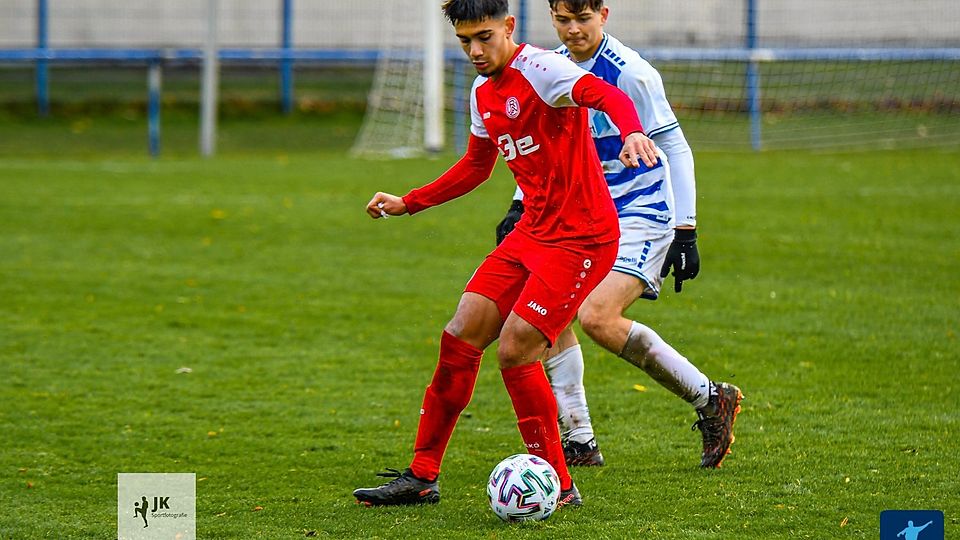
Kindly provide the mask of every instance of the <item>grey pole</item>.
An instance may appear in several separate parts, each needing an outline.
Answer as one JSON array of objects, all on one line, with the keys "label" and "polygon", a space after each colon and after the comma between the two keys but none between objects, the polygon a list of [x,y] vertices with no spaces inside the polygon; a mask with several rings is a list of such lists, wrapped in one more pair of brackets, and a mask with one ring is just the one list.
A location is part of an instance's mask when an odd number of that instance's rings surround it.
[{"label": "grey pole", "polygon": [[217,44],[218,10],[218,0],[207,0],[207,29],[203,55],[203,61],[201,91],[201,104],[200,147],[201,155],[207,157],[215,154],[217,123],[218,81],[219,68]]}]

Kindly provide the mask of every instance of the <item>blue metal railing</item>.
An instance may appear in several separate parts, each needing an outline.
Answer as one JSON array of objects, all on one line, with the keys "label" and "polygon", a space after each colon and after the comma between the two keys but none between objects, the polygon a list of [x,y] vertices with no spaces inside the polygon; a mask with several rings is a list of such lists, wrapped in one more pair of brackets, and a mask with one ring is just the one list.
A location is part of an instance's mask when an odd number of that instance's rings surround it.
[{"label": "blue metal railing", "polygon": [[[660,61],[748,62],[833,61],[960,61],[960,48],[753,48],[637,48],[645,58]],[[88,48],[23,48],[19,49],[0,49],[0,62],[32,62],[40,60],[66,62],[99,61],[132,62],[146,62],[153,59],[165,61],[202,61],[202,50],[197,48],[130,48],[126,49]],[[226,48],[219,51],[219,60],[245,62],[290,60],[296,62],[346,63],[375,63],[382,53],[375,49],[294,49],[272,48]],[[445,60],[459,60],[464,56],[460,50],[447,50]]]},{"label": "blue metal railing", "polygon": [[[749,34],[745,48],[654,48],[638,50],[644,57],[652,61],[739,62],[747,63],[746,89],[751,130],[751,143],[754,149],[761,149],[762,139],[759,65],[766,62],[817,61],[960,61],[960,48],[757,48],[756,34]],[[14,49],[0,49],[0,63],[35,62],[38,112],[43,117],[49,113],[48,72],[50,62],[113,62],[145,64],[149,67],[148,84],[148,147],[151,155],[158,155],[160,150],[160,75],[164,62],[201,62],[203,50],[194,48],[140,48],[117,49],[93,48],[51,48],[47,47],[46,20],[45,14],[38,24],[38,46],[34,48]],[[293,91],[292,70],[296,62],[315,63],[374,64],[382,53],[375,49],[293,49],[284,37],[284,46],[277,48],[226,48],[219,51],[219,60],[226,62],[258,62],[279,63],[281,67],[281,88],[284,111],[292,110]],[[455,101],[462,109],[469,86],[457,82]],[[447,50],[444,55],[446,61],[463,60],[461,50]],[[457,80],[465,76],[461,62],[457,62],[458,70]],[[465,141],[457,140],[455,144],[458,149],[465,145]],[[458,108],[457,118],[464,112]],[[414,55],[402,51],[399,55]],[[41,5],[46,6],[45,0],[39,0]]]},{"label": "blue metal railing", "polygon": [[[198,61],[203,59],[202,48],[128,48],[124,49],[106,48],[23,48],[21,49],[0,49],[0,62],[45,61],[76,62],[90,61],[145,62],[154,59],[166,61]],[[223,61],[274,61],[285,60],[311,62],[375,63],[380,54],[378,50],[370,49],[296,49],[268,48],[225,48],[219,50],[219,59]]]},{"label": "blue metal railing", "polygon": [[[651,48],[638,51],[648,59],[657,61],[722,62],[741,62],[747,64],[744,84],[750,124],[750,137],[753,148],[760,150],[762,143],[762,87],[760,67],[766,61],[960,61],[960,48],[761,48],[759,41],[759,0],[746,0],[744,17],[745,37],[742,47],[730,48]],[[191,48],[132,48],[120,49],[74,48],[50,49],[49,44],[49,0],[36,0],[36,48],[0,49],[0,62],[32,62],[35,66],[35,86],[38,115],[49,115],[49,66],[51,62],[96,62],[103,61],[146,64],[149,68],[148,85],[148,125],[150,152],[155,155],[159,152],[160,76],[164,62],[198,62],[202,60],[202,50]],[[292,112],[294,99],[294,65],[300,62],[349,63],[375,63],[382,52],[375,49],[295,49],[293,45],[294,0],[279,0],[281,4],[281,34],[278,48],[229,48],[219,50],[219,60],[226,62],[261,62],[274,63],[278,66],[281,106],[284,113]],[[529,36],[529,0],[516,0],[517,41],[525,41]],[[464,108],[463,100],[469,88],[462,88],[460,78],[467,78],[461,62],[456,62],[455,101],[457,107]],[[463,60],[459,50],[445,51],[445,60]],[[457,119],[463,111],[458,110]]]}]

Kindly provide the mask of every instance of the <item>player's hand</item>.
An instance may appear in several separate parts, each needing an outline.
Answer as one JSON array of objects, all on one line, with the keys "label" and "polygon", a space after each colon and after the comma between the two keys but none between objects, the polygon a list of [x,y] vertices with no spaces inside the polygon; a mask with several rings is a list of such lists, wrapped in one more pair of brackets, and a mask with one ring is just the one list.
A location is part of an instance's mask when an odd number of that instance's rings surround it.
[{"label": "player's hand", "polygon": [[659,159],[658,153],[655,145],[653,141],[640,132],[635,132],[628,135],[624,141],[623,147],[619,156],[620,161],[628,168],[638,168],[640,160],[648,167],[653,167]]},{"label": "player's hand", "polygon": [[681,293],[683,280],[693,279],[698,275],[700,268],[700,259],[696,242],[697,237],[695,229],[676,229],[674,238],[668,250],[661,272],[661,278],[666,278],[672,266],[675,280],[675,292]]},{"label": "player's hand", "polygon": [[496,228],[496,244],[498,245],[502,243],[505,238],[514,228],[516,224],[520,219],[524,211],[522,200],[513,200],[513,201],[508,211],[503,219],[498,224]]},{"label": "player's hand", "polygon": [[401,197],[386,193],[377,192],[366,207],[366,211],[370,217],[374,219],[391,216],[398,216],[407,213],[407,208]]}]

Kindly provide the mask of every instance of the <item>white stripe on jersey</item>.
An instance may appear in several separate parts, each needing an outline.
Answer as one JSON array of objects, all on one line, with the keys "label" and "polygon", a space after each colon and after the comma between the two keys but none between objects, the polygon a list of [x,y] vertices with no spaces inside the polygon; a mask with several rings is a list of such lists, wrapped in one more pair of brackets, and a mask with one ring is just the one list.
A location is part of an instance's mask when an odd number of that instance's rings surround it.
[{"label": "white stripe on jersey", "polygon": [[[552,51],[545,50],[526,44],[509,67],[520,71],[542,101],[552,107],[577,107],[572,96],[573,89],[579,79],[589,73],[587,71]],[[476,90],[490,79],[484,76],[477,76],[473,83],[470,94],[471,106],[471,133],[482,138],[489,138],[489,134],[479,114],[476,99]]]},{"label": "white stripe on jersey", "polygon": [[477,76],[473,83],[470,94],[470,101],[471,123],[470,130],[472,134],[478,137],[488,139],[490,138],[489,134],[478,110],[476,92],[478,87],[485,83],[488,79],[482,76]]},{"label": "white stripe on jersey", "polygon": [[545,50],[526,44],[523,49],[509,66],[521,72],[540,98],[551,107],[574,107],[578,105],[573,101],[572,93],[575,85],[580,78],[588,74],[586,70],[552,51]]}]

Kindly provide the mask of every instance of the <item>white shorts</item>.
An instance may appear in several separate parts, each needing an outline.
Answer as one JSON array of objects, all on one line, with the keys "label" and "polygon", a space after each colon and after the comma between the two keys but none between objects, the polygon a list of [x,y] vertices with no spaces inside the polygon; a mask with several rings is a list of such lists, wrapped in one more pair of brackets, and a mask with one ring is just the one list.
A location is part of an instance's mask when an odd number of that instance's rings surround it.
[{"label": "white shorts", "polygon": [[651,229],[645,220],[626,218],[619,221],[621,234],[617,258],[612,270],[636,277],[647,285],[640,298],[657,300],[662,282],[661,270],[671,243],[674,237],[674,229]]}]

